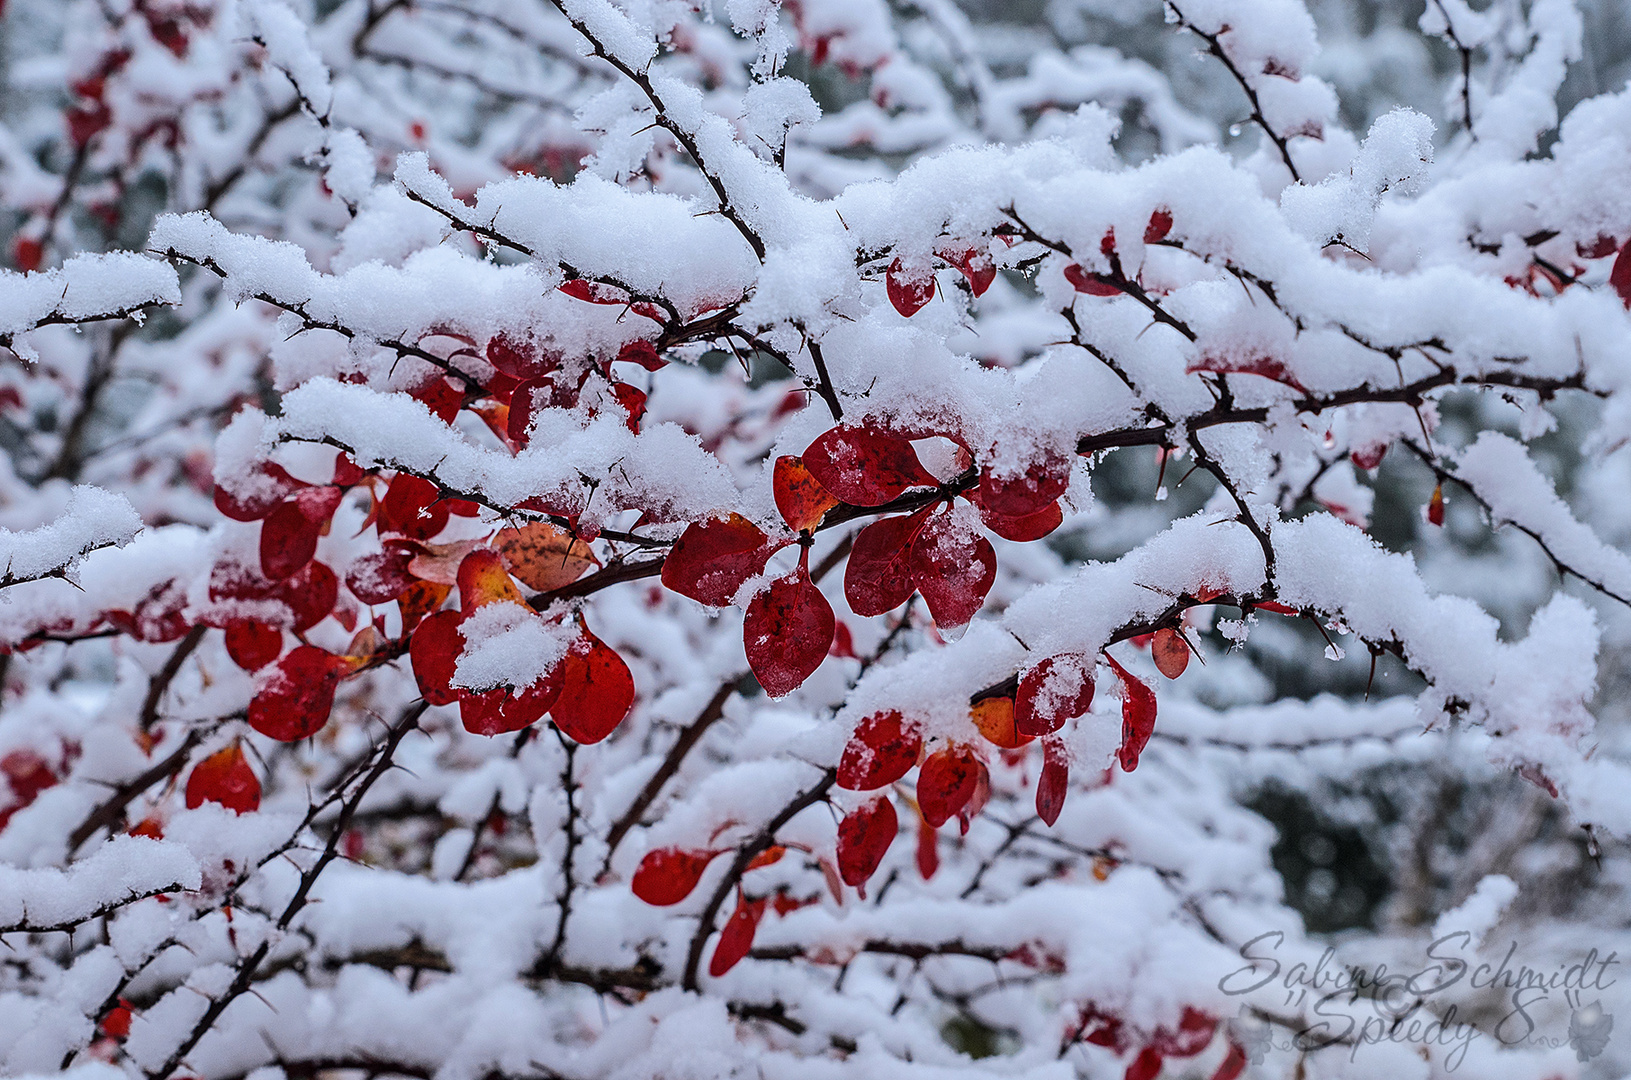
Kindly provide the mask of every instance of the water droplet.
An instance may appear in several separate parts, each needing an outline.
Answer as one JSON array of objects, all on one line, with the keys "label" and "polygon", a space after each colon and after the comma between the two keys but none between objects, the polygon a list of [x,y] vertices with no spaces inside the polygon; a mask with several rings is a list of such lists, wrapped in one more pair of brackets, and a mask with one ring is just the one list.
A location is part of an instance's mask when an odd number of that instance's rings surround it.
[{"label": "water droplet", "polygon": [[1242,127],[1240,123],[1235,123],[1230,125],[1228,132],[1231,137],[1239,137],[1242,131]]}]

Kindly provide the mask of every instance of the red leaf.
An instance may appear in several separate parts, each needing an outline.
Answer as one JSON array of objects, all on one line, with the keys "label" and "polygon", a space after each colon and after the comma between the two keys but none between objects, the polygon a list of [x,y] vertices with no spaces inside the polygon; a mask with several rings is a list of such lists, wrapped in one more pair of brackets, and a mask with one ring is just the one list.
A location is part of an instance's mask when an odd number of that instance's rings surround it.
[{"label": "red leaf", "polygon": [[980,506],[995,514],[1011,518],[1023,518],[1042,510],[1062,496],[1070,484],[1071,460],[1057,455],[1049,455],[1042,461],[1032,465],[1021,476],[1001,476],[993,474],[989,465],[982,470],[978,493]]},{"label": "red leaf", "polygon": [[898,833],[898,819],[894,806],[888,797],[879,797],[853,811],[839,823],[837,837],[837,862],[843,882],[860,888],[874,874]]},{"label": "red leaf", "polygon": [[820,485],[843,502],[858,506],[877,506],[888,502],[909,488],[917,486],[935,486],[938,482],[924,469],[910,443],[899,436],[866,428],[843,425],[829,430],[813,442],[802,457],[803,464]]},{"label": "red leaf", "polygon": [[413,550],[403,545],[393,544],[378,552],[367,553],[352,561],[346,575],[346,584],[353,594],[365,604],[385,604],[397,598],[418,580],[409,572],[408,567],[414,556]]},{"label": "red leaf", "polygon": [[619,405],[628,413],[627,426],[631,432],[638,434],[640,429],[640,421],[646,410],[647,394],[632,385],[618,382],[611,385],[611,394]]},{"label": "red leaf", "polygon": [[1123,1080],[1154,1080],[1160,1073],[1163,1063],[1163,1055],[1153,1047],[1145,1046],[1125,1072]]},{"label": "red leaf", "polygon": [[979,509],[982,523],[994,533],[1007,540],[1018,542],[1030,542],[1047,536],[1063,522],[1063,512],[1058,503],[1054,502],[1031,514],[1019,517],[1010,517],[997,514],[982,505]]},{"label": "red leaf", "polygon": [[750,667],[769,697],[782,698],[800,686],[818,668],[826,656],[834,638],[835,618],[829,603],[808,576],[806,548],[797,572],[778,580],[750,600],[744,621],[744,645]]},{"label": "red leaf", "polygon": [[635,687],[631,673],[622,656],[586,629],[583,635],[573,646],[559,668],[560,695],[552,709],[552,719],[558,729],[579,744],[593,744],[605,739],[629,713],[635,697]]},{"label": "red leaf", "polygon": [[666,588],[713,607],[727,606],[747,580],[763,572],[766,561],[779,545],[772,545],[758,526],[733,512],[729,517],[692,523],[682,534],[664,561],[661,579]]},{"label": "red leaf", "polygon": [[39,238],[19,237],[14,241],[13,257],[16,270],[25,273],[37,270],[43,260],[45,246]]},{"label": "red leaf", "polygon": [[913,542],[932,509],[926,507],[915,514],[883,518],[863,528],[856,536],[846,567],[844,587],[846,600],[854,613],[864,617],[880,615],[901,606],[914,592],[912,553]]},{"label": "red leaf", "polygon": [[1191,1006],[1184,1006],[1178,1028],[1175,1032],[1163,1027],[1157,1029],[1152,1038],[1151,1045],[1166,1057],[1192,1057],[1200,1054],[1210,1045],[1217,1025],[1216,1018]]},{"label": "red leaf", "polygon": [[450,686],[464,641],[458,629],[461,618],[459,612],[442,611],[425,618],[413,632],[409,648],[411,664],[422,697],[432,705],[446,705],[458,700],[459,693]]},{"label": "red leaf", "polygon": [[1156,632],[1151,643],[1152,657],[1160,673],[1169,679],[1177,679],[1186,669],[1190,656],[1189,646],[1179,632],[1169,627],[1164,627]]},{"label": "red leaf", "polygon": [[400,472],[390,483],[378,509],[378,529],[380,533],[392,532],[420,540],[430,540],[445,527],[449,514],[447,507],[438,503],[439,493],[436,485],[419,477]]},{"label": "red leaf", "polygon": [[1186,367],[1186,373],[1204,372],[1250,374],[1268,379],[1290,387],[1302,393],[1308,393],[1307,389],[1278,358],[1267,356],[1253,355],[1242,358],[1205,356]]},{"label": "red leaf", "polygon": [[948,503],[928,519],[912,546],[911,559],[913,583],[922,594],[937,627],[951,629],[966,625],[981,608],[996,576],[996,556],[990,541],[954,521]]},{"label": "red leaf", "polygon": [[326,724],[340,678],[351,669],[352,663],[314,646],[301,645],[284,656],[265,678],[248,708],[247,718],[251,728],[271,738],[287,742],[297,741],[314,734]]},{"label": "red leaf", "polygon": [[901,260],[897,257],[886,271],[886,290],[891,303],[902,316],[910,318],[934,297],[935,281],[932,273],[926,270],[917,277],[908,279],[905,274]]},{"label": "red leaf", "polygon": [[59,778],[41,755],[32,749],[25,748],[11,751],[0,757],[0,775],[4,776],[13,796],[13,804],[6,810],[0,811],[0,815],[9,816],[10,812],[32,803],[40,793],[58,783]]},{"label": "red leaf", "polygon": [[232,745],[208,757],[194,767],[189,777],[185,792],[186,806],[190,809],[198,808],[205,801],[215,802],[239,814],[256,811],[260,802],[261,786],[238,743]]},{"label": "red leaf", "polygon": [[561,355],[551,352],[542,352],[531,343],[500,334],[489,340],[485,350],[488,361],[500,372],[517,380],[536,379],[556,369],[560,365]]},{"label": "red leaf", "polygon": [[966,278],[975,297],[981,296],[994,281],[997,271],[988,251],[982,248],[973,248],[955,252],[944,252],[940,253],[947,262],[959,270]]},{"label": "red leaf", "polygon": [[1631,239],[1620,250],[1611,269],[1609,283],[1627,307],[1631,309]]},{"label": "red leaf", "polygon": [[709,966],[709,974],[716,978],[723,976],[749,952],[757,927],[766,907],[766,898],[749,900],[744,896],[739,896],[737,906],[722,931]]},{"label": "red leaf", "polygon": [[790,528],[796,532],[814,530],[828,510],[839,504],[839,500],[826,491],[809,471],[800,457],[783,455],[776,460],[773,473],[773,493],[777,508]]},{"label": "red leaf", "polygon": [[1134,771],[1141,753],[1154,731],[1156,716],[1156,697],[1150,688],[1126,671],[1114,658],[1106,654],[1106,659],[1121,680],[1123,690],[1122,712],[1123,718],[1122,741],[1118,751],[1118,761],[1125,772]]},{"label": "red leaf", "polygon": [[1109,297],[1121,294],[1122,290],[1101,275],[1084,270],[1080,265],[1073,263],[1064,268],[1064,276],[1077,292],[1100,297]]},{"label": "red leaf", "polygon": [[275,581],[290,577],[310,562],[315,552],[319,536],[344,495],[338,487],[322,486],[303,489],[285,500],[265,518],[262,524],[259,552],[262,571],[268,579]]},{"label": "red leaf", "polygon": [[464,402],[464,396],[461,390],[452,385],[445,376],[435,373],[407,392],[414,398],[427,406],[431,412],[445,423],[452,424]]},{"label": "red leaf", "polygon": [[1285,615],[1300,615],[1298,609],[1277,601],[1261,601],[1254,605],[1255,608]]},{"label": "red leaf", "polygon": [[338,596],[338,581],[336,575],[324,562],[312,561],[298,572],[280,583],[272,592],[272,596],[282,602],[291,610],[294,620],[292,628],[296,633],[302,633],[314,626],[334,610]]},{"label": "red leaf", "polygon": [[1061,728],[1067,720],[1084,715],[1090,709],[1094,694],[1093,665],[1086,656],[1072,653],[1046,658],[1022,675],[1015,698],[1015,722],[1018,733],[1034,736],[1047,735]]},{"label": "red leaf", "polygon": [[921,737],[915,726],[904,723],[898,710],[869,715],[858,723],[842,755],[837,772],[837,785],[848,790],[872,790],[892,783],[904,776],[916,762],[921,749]]},{"label": "red leaf", "polygon": [[974,797],[979,778],[979,760],[969,747],[952,744],[930,754],[921,767],[917,785],[917,798],[924,820],[937,829],[964,807]]},{"label": "red leaf", "polygon": [[1444,521],[1444,512],[1445,502],[1441,483],[1435,486],[1427,510],[1427,518],[1430,524],[1437,526],[1442,526]]},{"label": "red leaf", "polygon": [[938,850],[938,838],[936,829],[920,816],[915,857],[916,865],[923,880],[931,880],[939,866]]},{"label": "red leaf", "polygon": [[560,291],[571,297],[591,303],[607,305],[617,305],[627,303],[627,298],[623,291],[612,286],[580,279],[571,279],[558,286]]},{"label": "red leaf", "polygon": [[128,1037],[132,1019],[132,1007],[128,999],[121,997],[115,1007],[109,1011],[99,1024],[100,1031],[106,1037],[122,1040]]},{"label": "red leaf", "polygon": [[1211,1080],[1236,1080],[1244,1071],[1247,1061],[1246,1053],[1240,1045],[1231,1040],[1228,1052],[1212,1076]]},{"label": "red leaf", "polygon": [[1061,740],[1050,738],[1043,741],[1044,759],[1036,790],[1036,806],[1039,817],[1050,827],[1055,823],[1065,802],[1068,790],[1068,758]]},{"label": "red leaf", "polygon": [[684,900],[695,888],[707,867],[724,850],[690,850],[675,848],[663,848],[650,851],[644,856],[633,877],[631,887],[634,895],[650,905],[663,906],[676,904]]},{"label": "red leaf", "polygon": [[1386,452],[1389,444],[1385,442],[1375,442],[1353,449],[1350,455],[1355,468],[1365,470],[1377,468]]},{"label": "red leaf", "polygon": [[667,361],[661,358],[651,341],[641,339],[623,344],[615,360],[636,363],[647,371],[656,371],[666,366]]},{"label": "red leaf", "polygon": [[562,688],[561,667],[556,668],[542,679],[518,693],[513,688],[503,687],[479,693],[458,690],[461,724],[472,734],[493,736],[521,730],[539,721],[558,700]]},{"label": "red leaf", "polygon": [[1172,228],[1173,220],[1170,212],[1165,208],[1159,208],[1152,212],[1143,236],[1144,244],[1155,244],[1166,238]]},{"label": "red leaf", "polygon": [[241,668],[248,671],[254,671],[276,660],[282,651],[283,635],[278,628],[253,620],[233,619],[225,629],[225,645],[231,660]]}]

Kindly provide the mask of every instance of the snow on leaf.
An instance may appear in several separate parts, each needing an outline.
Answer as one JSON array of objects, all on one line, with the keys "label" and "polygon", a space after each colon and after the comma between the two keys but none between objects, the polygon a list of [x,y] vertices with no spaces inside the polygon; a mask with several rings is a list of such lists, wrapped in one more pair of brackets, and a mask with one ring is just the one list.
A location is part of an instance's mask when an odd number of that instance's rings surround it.
[{"label": "snow on leaf", "polygon": [[1041,736],[1058,730],[1067,720],[1084,715],[1090,709],[1094,694],[1093,665],[1090,659],[1080,654],[1064,654],[1044,659],[1021,675],[1015,699],[1015,726],[1020,735]]},{"label": "snow on leaf", "polygon": [[820,485],[833,496],[848,504],[867,507],[883,505],[911,487],[933,486],[938,482],[923,467],[910,443],[902,437],[868,427],[841,425],[826,432],[811,443],[801,458],[804,466]]},{"label": "snow on leaf", "polygon": [[664,562],[661,578],[667,588],[712,607],[728,606],[745,582],[763,572],[765,563],[777,548],[755,524],[740,515],[733,513],[723,519],[710,519],[690,524],[676,542]]},{"label": "snow on leaf", "polygon": [[904,317],[910,318],[933,298],[935,290],[935,280],[932,274],[925,270],[916,275],[910,275],[905,271],[901,260],[897,257],[886,271],[886,292],[892,305]]},{"label": "snow on leaf", "polygon": [[995,580],[997,566],[995,552],[989,540],[977,534],[949,506],[931,515],[913,543],[911,554],[912,580],[923,596],[937,627],[946,630],[964,626],[978,613]]},{"label": "snow on leaf", "polygon": [[860,791],[872,790],[890,784],[904,776],[917,762],[921,747],[921,736],[916,726],[906,723],[899,712],[891,710],[866,716],[857,725],[842,754],[837,772],[837,785],[842,788]]}]

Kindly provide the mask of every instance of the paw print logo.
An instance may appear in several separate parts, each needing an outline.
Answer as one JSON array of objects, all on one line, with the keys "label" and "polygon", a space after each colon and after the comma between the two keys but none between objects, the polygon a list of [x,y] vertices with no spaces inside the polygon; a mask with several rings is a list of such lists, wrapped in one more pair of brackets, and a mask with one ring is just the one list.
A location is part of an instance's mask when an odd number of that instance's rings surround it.
[{"label": "paw print logo", "polygon": [[1248,1007],[1242,1006],[1238,1016],[1229,1022],[1231,1038],[1243,1051],[1252,1065],[1260,1065],[1271,1043],[1270,1024],[1252,1013]]},{"label": "paw print logo", "polygon": [[1568,1035],[1568,1045],[1575,1050],[1578,1060],[1583,1063],[1600,1055],[1608,1043],[1613,1024],[1612,1016],[1604,1012],[1600,1001],[1595,1001],[1588,1005],[1575,1008],[1571,1014]]}]

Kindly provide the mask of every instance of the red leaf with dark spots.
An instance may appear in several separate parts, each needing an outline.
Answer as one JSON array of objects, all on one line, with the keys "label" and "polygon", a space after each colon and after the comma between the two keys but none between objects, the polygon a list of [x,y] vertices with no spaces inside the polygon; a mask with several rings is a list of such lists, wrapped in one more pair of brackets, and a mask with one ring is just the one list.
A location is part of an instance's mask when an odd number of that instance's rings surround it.
[{"label": "red leaf with dark spots", "polygon": [[1035,736],[1047,735],[1061,728],[1068,720],[1085,714],[1091,706],[1095,689],[1092,675],[1093,663],[1082,654],[1063,654],[1046,658],[1022,675],[1015,698],[1015,726],[1019,734]]},{"label": "red leaf with dark spots", "polygon": [[205,801],[215,802],[239,814],[258,810],[261,793],[261,786],[238,743],[232,745],[210,756],[194,767],[189,777],[185,792],[186,806],[190,809],[198,808]]},{"label": "red leaf with dark spots", "polygon": [[750,667],[769,697],[781,698],[799,687],[820,665],[828,653],[834,637],[835,619],[831,606],[808,576],[806,551],[797,572],[774,582],[750,601],[744,621],[744,646]]},{"label": "red leaf with dark spots", "polygon": [[890,433],[846,425],[833,428],[816,439],[802,456],[803,464],[820,485],[836,498],[855,506],[878,506],[890,501],[911,487],[936,485],[937,481],[924,469],[910,443],[906,439]]},{"label": "red leaf with dark spots", "polygon": [[897,608],[908,599],[914,590],[912,555],[913,543],[932,509],[927,507],[912,515],[883,518],[863,528],[856,536],[846,567],[844,587],[846,599],[855,614],[865,617],[879,615]]},{"label": "red leaf with dark spots", "polygon": [[663,584],[671,590],[713,607],[726,607],[745,582],[763,572],[765,563],[779,546],[771,544],[759,527],[734,512],[729,517],[692,523],[681,535],[665,559],[661,576]]},{"label": "red leaf with dark spots", "polygon": [[826,491],[804,465],[802,458],[794,456],[782,456],[777,459],[773,473],[773,493],[777,508],[790,528],[796,532],[813,530],[821,521],[827,510],[839,504],[839,500]]},{"label": "red leaf with dark spots", "polygon": [[675,848],[663,848],[650,851],[644,856],[633,877],[631,887],[635,896],[647,903],[656,906],[667,906],[681,902],[693,891],[710,862],[724,851],[720,850],[691,850]]},{"label": "red leaf with dark spots", "polygon": [[458,628],[462,615],[453,611],[442,611],[425,618],[413,632],[409,647],[410,662],[422,697],[432,705],[448,705],[459,699],[459,693],[450,686],[464,642]]},{"label": "red leaf with dark spots", "polygon": [[1007,540],[1018,542],[1028,542],[1040,539],[1050,534],[1063,522],[1063,512],[1058,502],[1054,502],[1031,514],[1020,517],[1010,517],[994,513],[982,505],[980,511],[982,523],[995,534]]},{"label": "red leaf with dark spots", "polygon": [[1123,291],[1104,276],[1086,270],[1077,264],[1073,263],[1064,268],[1064,276],[1077,292],[1093,296],[1106,297],[1120,295]]},{"label": "red leaf with dark spots", "polygon": [[283,639],[282,631],[275,627],[253,620],[235,620],[230,621],[225,629],[225,645],[230,658],[241,668],[248,671],[255,671],[276,660],[282,651]]},{"label": "red leaf with dark spots", "polygon": [[1152,657],[1158,670],[1169,679],[1177,679],[1185,670],[1189,661],[1190,651],[1188,644],[1179,632],[1169,627],[1163,627],[1154,634],[1151,644]]},{"label": "red leaf with dark spots", "polygon": [[273,739],[288,742],[297,741],[314,734],[326,724],[340,678],[351,670],[353,663],[314,646],[302,645],[285,655],[263,680],[259,690],[248,707],[247,720],[253,729]]},{"label": "red leaf with dark spots", "polygon": [[709,974],[716,978],[723,976],[749,952],[758,925],[763,915],[767,900],[763,897],[751,900],[739,895],[737,907],[724,926],[709,966]]},{"label": "red leaf with dark spots", "polygon": [[1129,673],[1113,658],[1106,655],[1107,660],[1121,681],[1123,691],[1122,713],[1123,717],[1122,740],[1117,756],[1123,771],[1130,772],[1136,768],[1139,757],[1154,732],[1157,706],[1156,697],[1151,689]]},{"label": "red leaf with dark spots", "polygon": [[1611,269],[1609,283],[1627,307],[1631,309],[1631,239],[1620,250]]},{"label": "red leaf with dark spots", "polygon": [[409,571],[408,567],[414,556],[414,551],[402,545],[388,545],[382,551],[366,553],[353,561],[347,571],[346,583],[351,592],[365,604],[384,604],[396,599],[418,580]]},{"label": "red leaf with dark spots", "polygon": [[1063,495],[1068,488],[1072,466],[1069,459],[1051,454],[1044,460],[1028,467],[1022,476],[995,475],[988,466],[982,470],[978,494],[981,507],[994,514],[1010,518],[1024,518],[1044,509]]},{"label": "red leaf with dark spots", "polygon": [[446,506],[438,503],[439,493],[436,485],[419,477],[400,472],[390,483],[378,509],[378,532],[383,533],[392,532],[418,540],[428,540],[440,533],[447,523],[448,513]]},{"label": "red leaf with dark spots", "polygon": [[908,278],[900,259],[896,258],[886,272],[886,290],[891,303],[902,316],[910,318],[934,297],[935,281],[932,273],[926,270],[920,272],[920,276]]},{"label": "red leaf with dark spots", "polygon": [[861,887],[874,874],[898,833],[898,815],[889,797],[879,797],[853,811],[839,823],[837,837],[837,862],[842,880],[852,886]]},{"label": "red leaf with dark spots", "polygon": [[921,748],[921,737],[916,727],[905,723],[898,711],[891,710],[868,716],[859,722],[845,748],[837,770],[837,785],[848,790],[872,790],[892,783],[904,776],[917,761]]},{"label": "red leaf with dark spots", "polygon": [[995,580],[996,556],[990,541],[955,522],[947,506],[931,516],[913,544],[911,554],[912,580],[923,596],[937,627],[950,630],[966,625],[980,609]]},{"label": "red leaf with dark spots", "polygon": [[1043,741],[1043,764],[1036,788],[1036,807],[1039,817],[1050,827],[1056,822],[1065,802],[1068,789],[1068,759],[1063,745],[1058,739],[1050,738]]},{"label": "red leaf with dark spots", "polygon": [[585,629],[583,637],[576,641],[557,671],[561,691],[550,713],[558,730],[580,744],[593,744],[605,739],[629,713],[635,698],[635,688],[631,672],[620,654]]},{"label": "red leaf with dark spots", "polygon": [[917,784],[917,798],[924,820],[937,829],[966,806],[973,797],[979,780],[980,763],[972,749],[954,743],[928,755],[921,768]]}]

